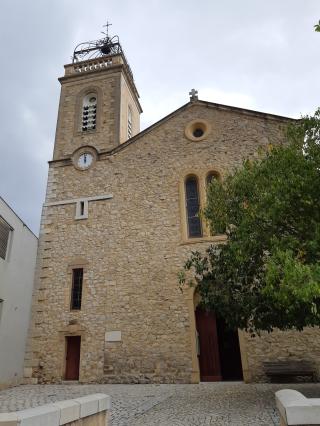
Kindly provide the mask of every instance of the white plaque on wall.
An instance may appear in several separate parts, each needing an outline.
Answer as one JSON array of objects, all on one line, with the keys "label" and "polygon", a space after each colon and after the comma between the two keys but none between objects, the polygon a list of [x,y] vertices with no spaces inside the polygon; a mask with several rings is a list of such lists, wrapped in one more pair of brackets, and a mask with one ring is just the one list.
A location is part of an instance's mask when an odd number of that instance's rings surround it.
[{"label": "white plaque on wall", "polygon": [[108,342],[116,342],[121,341],[121,331],[110,331],[105,333],[105,341]]}]

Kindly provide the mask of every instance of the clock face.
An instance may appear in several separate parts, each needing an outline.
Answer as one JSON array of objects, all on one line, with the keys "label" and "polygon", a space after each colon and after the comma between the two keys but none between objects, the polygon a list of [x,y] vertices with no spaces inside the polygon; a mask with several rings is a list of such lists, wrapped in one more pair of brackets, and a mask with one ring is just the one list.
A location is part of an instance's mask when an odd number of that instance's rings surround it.
[{"label": "clock face", "polygon": [[90,167],[93,161],[93,155],[89,153],[84,153],[80,155],[77,162],[78,167],[82,169],[86,169]]}]

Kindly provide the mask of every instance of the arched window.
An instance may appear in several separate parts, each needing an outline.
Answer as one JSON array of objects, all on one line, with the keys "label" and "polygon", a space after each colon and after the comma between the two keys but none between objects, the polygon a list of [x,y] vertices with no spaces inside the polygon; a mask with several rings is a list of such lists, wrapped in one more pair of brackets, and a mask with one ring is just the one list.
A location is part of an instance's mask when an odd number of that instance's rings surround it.
[{"label": "arched window", "polygon": [[202,237],[202,231],[201,220],[199,216],[199,210],[200,206],[199,195],[198,180],[195,176],[191,176],[186,179],[185,183],[186,205],[187,218],[188,228],[188,236],[191,238],[198,237]]},{"label": "arched window", "polygon": [[127,134],[129,140],[132,136],[132,111],[130,105],[128,108],[128,133],[127,131],[128,135]]},{"label": "arched window", "polygon": [[213,172],[213,171],[207,174],[206,180],[206,184],[207,186],[215,179],[219,179],[219,174],[217,172]]},{"label": "arched window", "polygon": [[96,129],[96,125],[97,103],[97,97],[96,93],[93,92],[88,94],[83,98],[82,105],[82,126],[81,128],[83,132],[95,130]]},{"label": "arched window", "polygon": [[[218,172],[214,171],[210,171],[206,176],[206,188],[208,191],[208,186],[215,180],[219,180],[220,178],[220,176]],[[208,226],[208,231],[211,236],[215,235],[215,233],[213,229],[212,230],[210,226]]]}]

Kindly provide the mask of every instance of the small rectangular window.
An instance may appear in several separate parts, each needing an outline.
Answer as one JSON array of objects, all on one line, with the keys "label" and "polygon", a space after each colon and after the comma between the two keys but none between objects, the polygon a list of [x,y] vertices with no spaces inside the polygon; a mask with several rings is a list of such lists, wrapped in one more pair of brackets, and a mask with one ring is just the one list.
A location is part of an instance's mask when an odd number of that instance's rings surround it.
[{"label": "small rectangular window", "polygon": [[9,243],[10,233],[12,229],[8,223],[0,216],[0,256],[2,259],[6,259],[8,247]]},{"label": "small rectangular window", "polygon": [[83,275],[83,270],[82,268],[72,269],[72,285],[71,298],[71,302],[70,309],[73,310],[80,310],[81,308],[82,295]]},{"label": "small rectangular window", "polygon": [[87,219],[88,217],[88,200],[78,200],[76,204],[76,212],[75,219]]},{"label": "small rectangular window", "polygon": [[84,201],[80,201],[80,216],[83,216],[84,214]]}]

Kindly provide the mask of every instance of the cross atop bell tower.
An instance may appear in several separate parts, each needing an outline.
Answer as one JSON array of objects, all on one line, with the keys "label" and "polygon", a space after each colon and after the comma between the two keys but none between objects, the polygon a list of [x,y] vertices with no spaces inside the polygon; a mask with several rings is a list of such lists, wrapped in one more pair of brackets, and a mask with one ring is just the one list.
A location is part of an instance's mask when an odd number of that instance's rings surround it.
[{"label": "cross atop bell tower", "polygon": [[106,32],[107,31],[108,32],[104,33],[108,38],[108,34],[109,26],[113,25],[107,21],[106,25],[104,25],[102,26],[107,28]]},{"label": "cross atop bell tower", "polygon": [[140,132],[140,115],[142,111],[139,101],[139,95],[134,82],[133,74],[120,43],[117,35],[111,36],[108,31],[111,24],[107,22],[103,38],[78,44],[74,50],[72,57],[72,63],[65,65],[65,75],[59,79],[61,86],[61,95],[59,109],[54,154],[53,160],[71,157],[75,150],[89,145],[96,149],[98,153],[108,152]]}]

